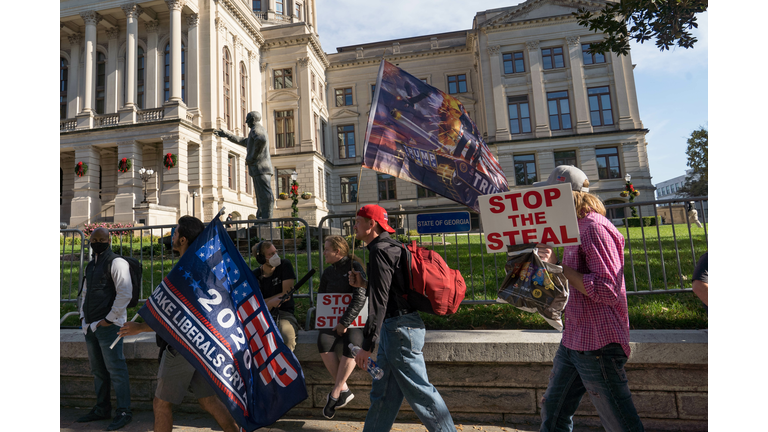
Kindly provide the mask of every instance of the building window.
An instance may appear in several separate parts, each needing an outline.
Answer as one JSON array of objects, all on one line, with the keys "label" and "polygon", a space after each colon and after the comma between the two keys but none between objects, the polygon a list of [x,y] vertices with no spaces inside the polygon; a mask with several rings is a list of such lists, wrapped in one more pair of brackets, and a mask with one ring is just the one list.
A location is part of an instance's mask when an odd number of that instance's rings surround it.
[{"label": "building window", "polygon": [[143,109],[145,105],[144,103],[145,83],[145,53],[142,47],[138,46],[137,69],[137,91],[136,104],[139,109]]},{"label": "building window", "polygon": [[97,71],[96,78],[95,111],[98,114],[105,114],[106,75],[106,56],[102,53],[97,53]]},{"label": "building window", "polygon": [[515,155],[514,158],[515,175],[516,185],[530,185],[537,181],[535,158],[533,154],[529,155]]},{"label": "building window", "polygon": [[321,120],[321,132],[320,130],[321,144],[322,153],[326,158],[330,157],[330,151],[327,150],[325,144],[326,144],[325,139],[326,135],[327,123],[323,120]]},{"label": "building window", "polygon": [[569,150],[565,151],[554,151],[554,158],[555,166],[567,165],[571,165],[577,168],[577,159],[575,150]]},{"label": "building window", "polygon": [[301,19],[301,4],[297,3],[295,3],[295,15],[294,15],[297,19]]},{"label": "building window", "polygon": [[312,92],[314,92],[316,91],[315,80],[315,73],[313,72],[311,72],[311,76],[310,80],[311,84],[311,88]]},{"label": "building window", "polygon": [[604,54],[597,53],[591,54],[588,51],[590,47],[590,44],[582,44],[583,61],[585,65],[601,63],[605,63],[605,58]]},{"label": "building window", "polygon": [[550,124],[550,130],[572,129],[571,122],[568,95],[567,91],[547,93],[548,105]]},{"label": "building window", "polygon": [[543,69],[564,68],[564,62],[563,51],[562,47],[556,47],[554,48],[550,48],[542,49],[542,55]]},{"label": "building window", "polygon": [[60,119],[67,119],[67,98],[68,76],[68,63],[66,59],[60,57]]},{"label": "building window", "polygon": [[261,10],[261,0],[253,0],[252,3],[252,10],[255,12],[260,12]]},{"label": "building window", "polygon": [[[171,73],[170,70],[171,64],[170,43],[166,45],[164,53],[164,100],[167,101],[170,99],[170,77]],[[185,64],[185,44],[182,42],[182,62],[181,66],[182,82],[182,100],[186,103],[185,82],[185,73],[186,69]]]},{"label": "building window", "polygon": [[616,179],[621,178],[620,172],[618,148],[616,147],[609,148],[599,148],[595,150],[598,169],[599,179]]},{"label": "building window", "polygon": [[342,106],[346,106],[353,105],[352,88],[343,88],[339,89],[335,89],[336,105],[337,107]]},{"label": "building window", "polygon": [[231,122],[231,76],[232,60],[228,48],[224,46],[223,53],[223,94],[224,98],[223,113],[224,119],[228,129],[232,129]]},{"label": "building window", "polygon": [[293,114],[293,110],[289,110],[285,111],[275,111],[276,148],[285,148],[294,147],[294,135]]},{"label": "building window", "polygon": [[292,72],[292,68],[288,68],[284,69],[274,69],[274,89],[293,88]]},{"label": "building window", "polygon": [[276,0],[275,5],[275,9],[277,14],[282,15],[284,15],[284,0]]},{"label": "building window", "polygon": [[341,185],[341,202],[344,203],[356,202],[357,198],[358,179],[357,176],[350,176],[346,177],[340,177]]},{"label": "building window", "polygon": [[527,96],[517,96],[513,97],[508,97],[508,111],[510,126],[510,134],[531,133],[531,124],[528,100],[527,101]]},{"label": "building window", "polygon": [[286,169],[277,169],[277,183],[278,193],[284,193],[289,194],[290,190],[291,182],[291,174],[296,169],[292,168],[288,168]]},{"label": "building window", "polygon": [[420,198],[436,197],[437,196],[435,192],[433,191],[417,185],[417,197]]},{"label": "building window", "polygon": [[503,58],[504,72],[506,74],[518,73],[525,72],[524,63],[523,52],[515,52],[511,53],[503,54]]},{"label": "building window", "polygon": [[318,84],[319,88],[319,94],[321,102],[324,101],[324,88],[322,84]]},{"label": "building window", "polygon": [[378,174],[379,196],[379,201],[392,200],[396,200],[396,187],[395,180],[396,180],[393,176],[386,174]]},{"label": "building window", "polygon": [[375,90],[376,86],[375,84],[371,84],[371,95],[372,101],[375,94]]},{"label": "building window", "polygon": [[236,164],[236,157],[230,154],[228,157],[228,187],[231,189],[235,189],[236,181],[236,170],[235,172]]},{"label": "building window", "polygon": [[612,115],[609,88],[607,85],[602,87],[590,88],[588,90],[588,96],[590,111],[591,122],[592,126],[597,126],[610,125],[614,124]]},{"label": "building window", "polygon": [[315,138],[314,142],[316,152],[321,152],[320,145],[320,137],[319,116],[315,112],[314,117]]},{"label": "building window", "polygon": [[339,151],[339,158],[343,159],[346,158],[353,158],[356,156],[356,152],[354,130],[354,125],[346,125],[342,126],[338,126],[337,131]]},{"label": "building window", "polygon": [[326,172],[325,177],[325,191],[324,189],[325,195],[325,200],[329,202],[331,201],[331,193],[330,189],[331,185],[331,177],[330,173]]},{"label": "building window", "polygon": [[243,134],[246,135],[250,132],[246,122],[247,112],[247,70],[244,62],[240,62],[240,95],[241,117],[241,121],[243,121]]},{"label": "building window", "polygon": [[316,192],[318,196],[319,199],[323,200],[325,199],[324,195],[323,170],[324,169],[318,168],[317,177],[317,185]]},{"label": "building window", "polygon": [[450,94],[463,93],[467,92],[466,75],[462,74],[460,75],[456,75],[448,76],[448,93]]}]

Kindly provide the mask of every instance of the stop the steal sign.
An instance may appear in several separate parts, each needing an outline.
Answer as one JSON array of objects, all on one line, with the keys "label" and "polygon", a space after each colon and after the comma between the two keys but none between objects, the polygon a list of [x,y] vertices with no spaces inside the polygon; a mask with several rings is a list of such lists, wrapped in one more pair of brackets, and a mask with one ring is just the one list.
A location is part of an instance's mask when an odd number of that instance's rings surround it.
[{"label": "stop the steal sign", "polygon": [[489,253],[506,252],[507,246],[534,243],[541,243],[556,247],[579,245],[580,241],[576,214],[570,184],[559,184],[479,196],[480,214],[483,226],[486,248]]},{"label": "stop the steal sign", "polygon": [[[352,298],[352,294],[346,293],[317,293],[316,323],[315,328],[320,329],[333,329],[337,324],[351,302]],[[366,301],[358,316],[353,321],[349,328],[360,328],[364,327],[367,320],[368,312],[368,300],[366,297]]]}]

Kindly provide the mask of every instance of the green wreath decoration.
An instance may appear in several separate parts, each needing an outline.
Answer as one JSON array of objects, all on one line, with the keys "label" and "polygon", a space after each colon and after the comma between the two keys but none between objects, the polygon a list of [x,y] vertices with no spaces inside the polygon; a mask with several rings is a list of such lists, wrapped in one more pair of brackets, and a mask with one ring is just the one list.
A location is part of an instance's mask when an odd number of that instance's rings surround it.
[{"label": "green wreath decoration", "polygon": [[127,158],[123,158],[119,161],[118,166],[118,171],[122,173],[128,172],[131,169],[132,165],[131,159]]},{"label": "green wreath decoration", "polygon": [[169,170],[175,167],[177,163],[177,157],[176,155],[171,153],[167,153],[164,158],[163,165]]},{"label": "green wreath decoration", "polygon": [[88,165],[81,161],[76,164],[75,169],[75,174],[79,177],[81,177],[87,173],[88,169]]}]

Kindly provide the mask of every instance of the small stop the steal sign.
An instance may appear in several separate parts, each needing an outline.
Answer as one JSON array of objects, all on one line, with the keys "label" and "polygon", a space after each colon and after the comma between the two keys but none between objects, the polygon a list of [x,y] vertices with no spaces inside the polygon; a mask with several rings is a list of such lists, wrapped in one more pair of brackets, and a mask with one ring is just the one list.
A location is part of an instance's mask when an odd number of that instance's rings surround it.
[{"label": "small stop the steal sign", "polygon": [[[348,293],[318,293],[317,298],[316,321],[315,328],[320,329],[333,329],[337,324],[351,302],[352,298],[352,294]],[[368,301],[366,297],[366,302],[358,315],[348,328],[360,328],[364,327],[368,316]]]},{"label": "small stop the steal sign", "polygon": [[570,184],[558,184],[479,196],[480,214],[483,226],[486,246],[488,253],[507,252],[507,246],[534,243],[540,243],[558,247],[576,245],[580,244],[578,225]]}]

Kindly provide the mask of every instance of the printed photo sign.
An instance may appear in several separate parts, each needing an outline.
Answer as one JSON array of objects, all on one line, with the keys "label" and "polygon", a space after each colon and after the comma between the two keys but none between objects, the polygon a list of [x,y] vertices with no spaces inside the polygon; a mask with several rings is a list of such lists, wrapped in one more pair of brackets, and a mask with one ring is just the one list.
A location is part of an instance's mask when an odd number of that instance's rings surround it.
[{"label": "printed photo sign", "polygon": [[535,243],[540,243],[555,247],[579,245],[580,241],[577,219],[570,184],[558,184],[479,196],[480,215],[483,226],[485,243],[488,253],[507,252],[507,246]]}]

